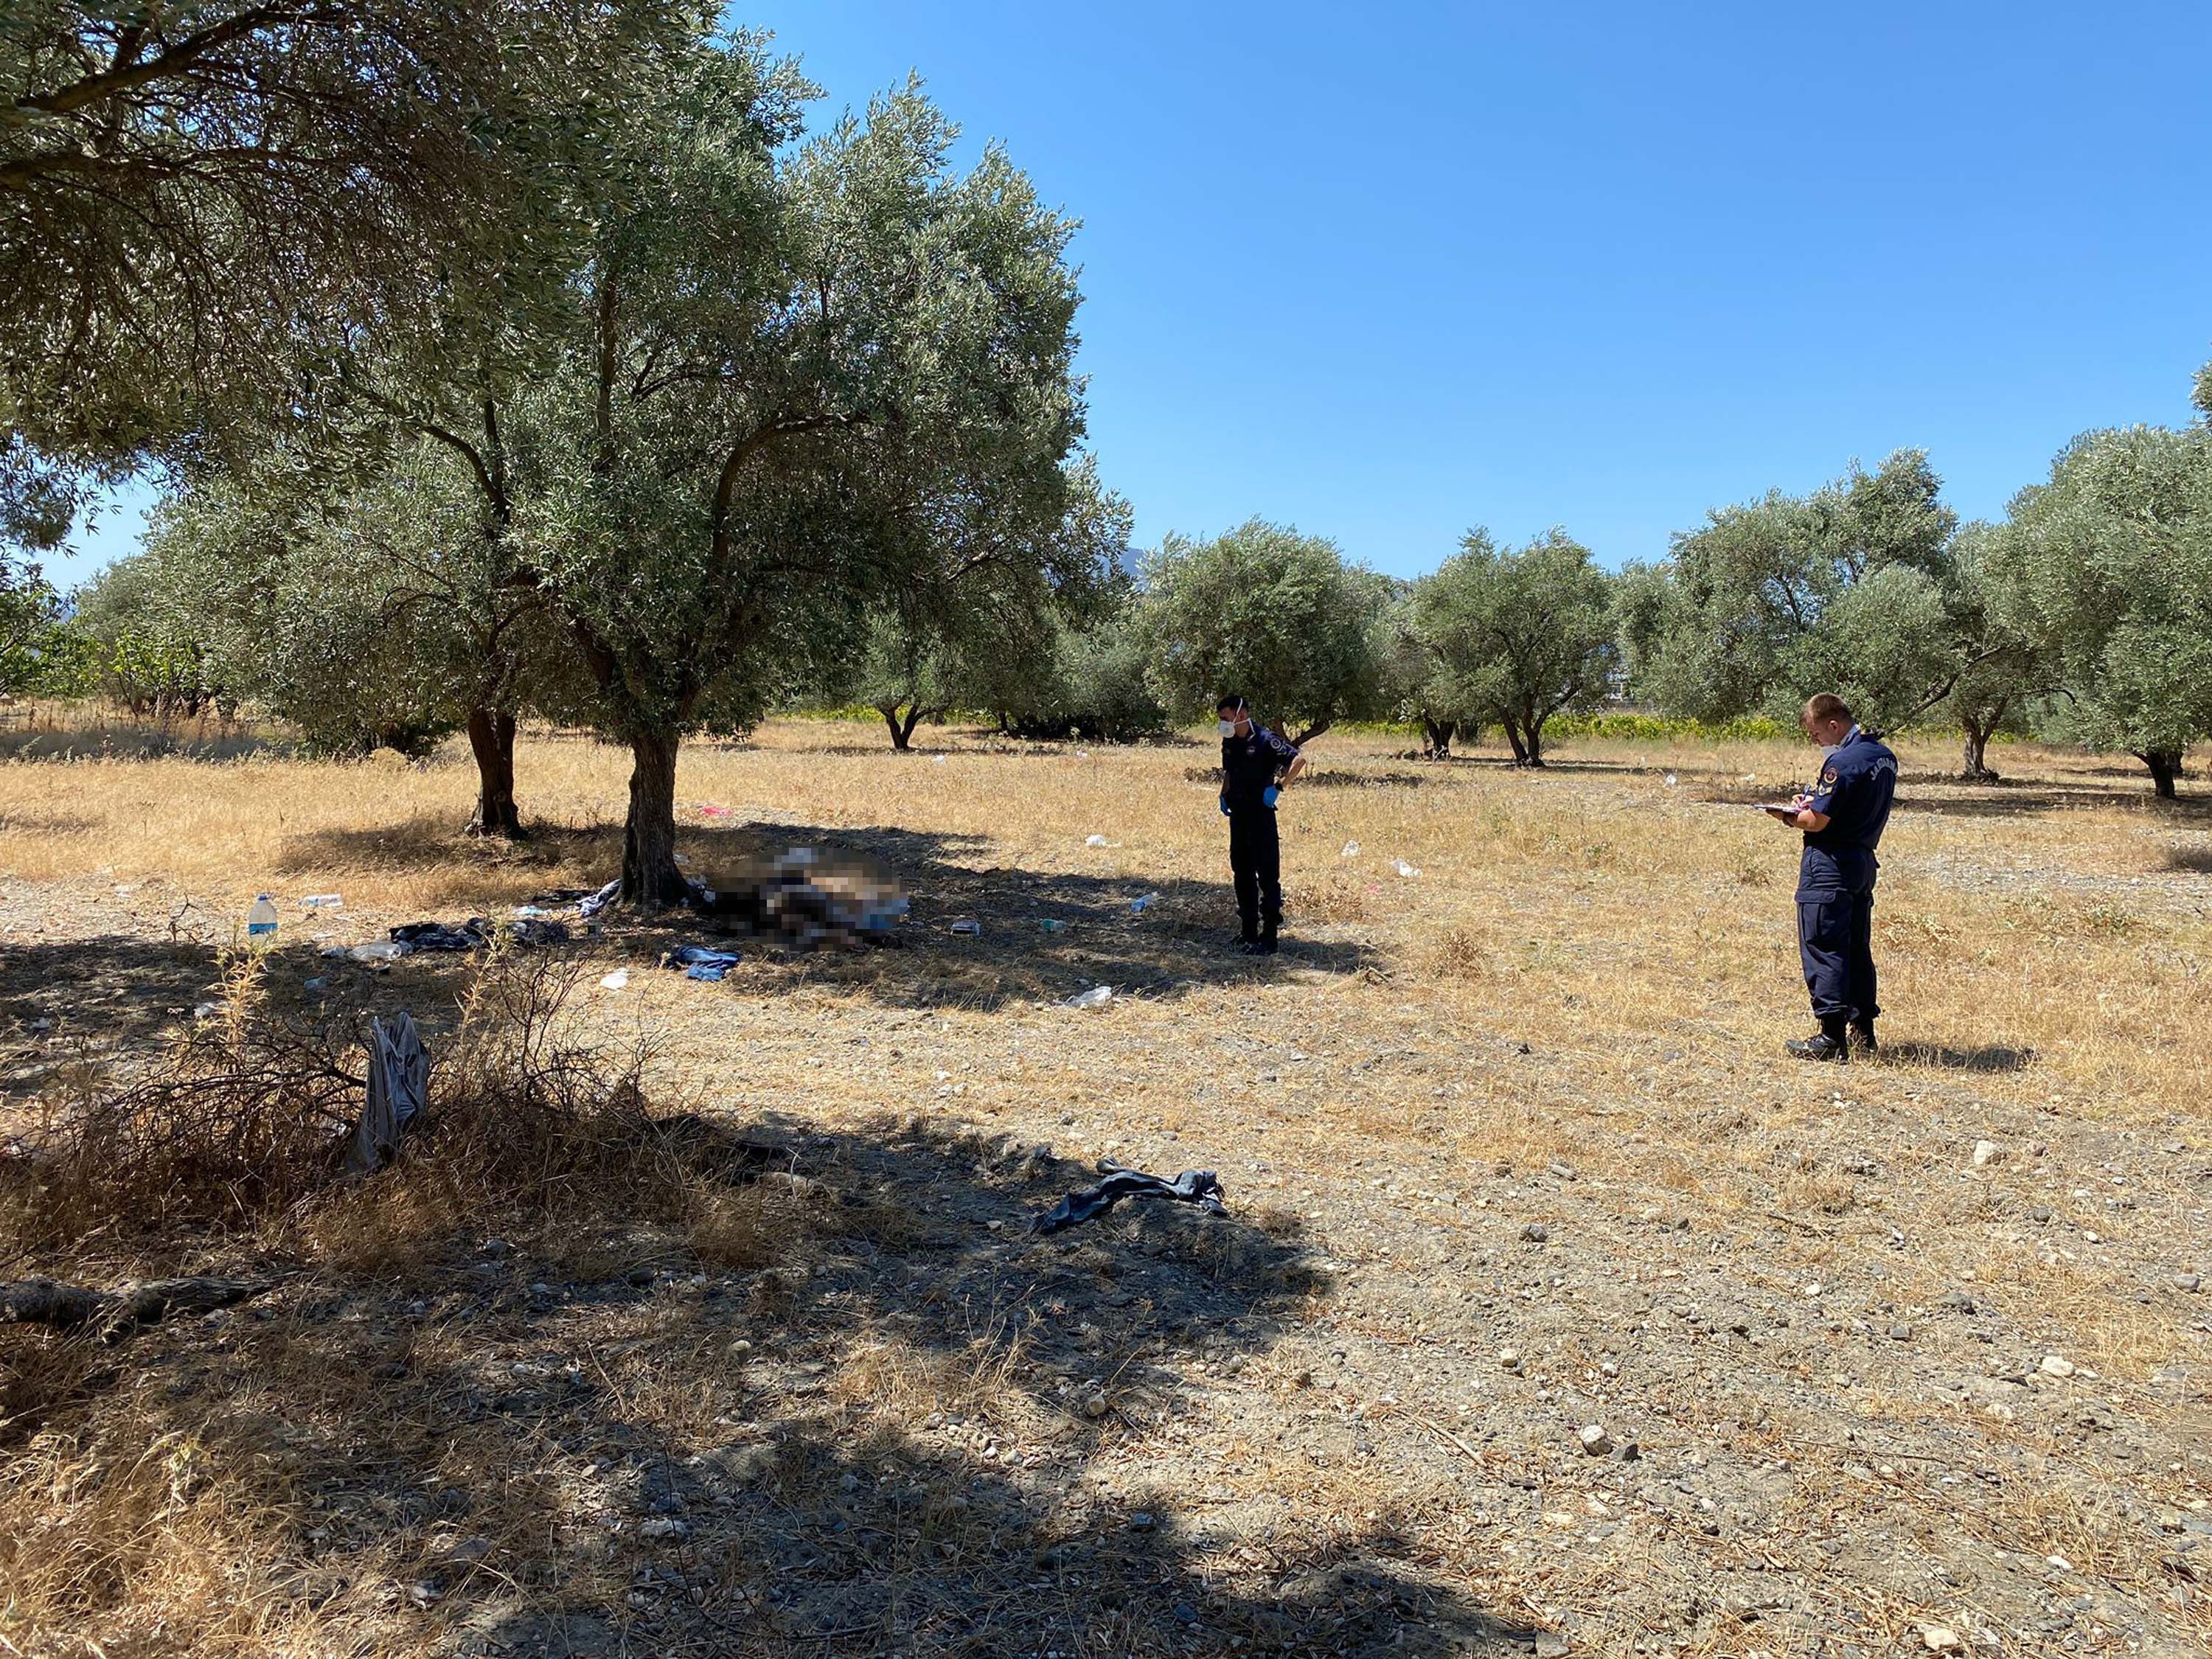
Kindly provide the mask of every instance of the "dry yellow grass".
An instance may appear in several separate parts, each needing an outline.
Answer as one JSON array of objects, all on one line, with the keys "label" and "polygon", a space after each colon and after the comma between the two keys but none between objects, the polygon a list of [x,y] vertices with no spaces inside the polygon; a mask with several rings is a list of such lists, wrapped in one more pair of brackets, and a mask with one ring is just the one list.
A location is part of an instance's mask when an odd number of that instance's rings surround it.
[{"label": "dry yellow grass", "polygon": [[[1840,1073],[1790,1067],[1777,1050],[1806,1023],[1790,927],[1795,840],[1741,805],[1786,793],[1809,749],[1570,744],[1545,773],[1397,759],[1385,739],[1330,735],[1283,810],[1291,946],[1272,965],[1237,958],[1207,745],[1044,750],[926,731],[939,751],[895,757],[873,728],[790,722],[683,762],[684,848],[702,870],[757,847],[814,839],[872,850],[901,869],[915,902],[907,951],[750,959],[720,988],[649,971],[667,931],[614,932],[580,950],[633,979],[587,1005],[598,1036],[653,1039],[657,1103],[799,1134],[810,1188],[691,1186],[645,1237],[577,1204],[521,1244],[546,1277],[611,1282],[645,1261],[732,1287],[673,1317],[542,1299],[496,1328],[518,1365],[557,1347],[617,1419],[676,1461],[775,1449],[761,1492],[811,1492],[898,1542],[872,1570],[923,1598],[848,1644],[933,1652],[977,1635],[943,1622],[954,1580],[981,1606],[1133,1509],[1164,1517],[1140,1571],[1117,1544],[1069,1572],[1141,1604],[1170,1578],[1209,1632],[1262,1650],[1310,1651],[1298,1607],[1337,1597],[1441,1632],[1482,1617],[1563,1629],[1585,1650],[1874,1652],[1929,1621],[1990,1632],[2006,1651],[2180,1651],[2210,1639],[2208,1511],[2207,1304],[2174,1275],[2212,1272],[2203,1059],[2212,1034],[2212,817],[2202,796],[2162,806],[2127,763],[2010,747],[1994,787],[1945,781],[1950,749],[1910,749],[1876,908],[1889,1059]],[[47,1419],[9,1437],[5,1516],[92,1543],[0,1547],[0,1640],[28,1651],[230,1651],[446,1650],[469,1633],[463,1603],[581,1609],[653,1642],[785,1651],[757,1626],[785,1535],[741,1503],[697,1629],[577,1541],[594,1521],[579,1453],[503,1441],[425,1401],[487,1362],[386,1310],[401,1376],[312,1382],[334,1350],[289,1312],[246,1333],[290,1404],[382,1458],[482,1491],[493,1553],[424,1608],[406,1601],[437,1517],[406,1522],[362,1555],[344,1590],[280,1595],[316,1515],[281,1470],[285,1440],[238,1400],[187,1426],[153,1377],[16,1380]],[[549,833],[514,850],[462,841],[471,774],[457,754],[428,766],[106,758],[0,766],[0,933],[10,1106],[26,1109],[65,1054],[131,1054],[206,992],[207,951],[263,889],[287,907],[272,998],[323,972],[340,1000],[435,1008],[454,994],[447,964],[324,968],[292,937],[483,912],[605,876],[617,854],[627,758],[591,743],[533,739],[520,757],[524,811]],[[423,1172],[262,1240],[316,1275],[436,1302],[471,1201]],[[1159,1216],[1029,1245],[982,1226],[1065,1188],[1066,1166],[1010,1158],[1006,1140],[1164,1168],[1217,1166],[1247,1226],[1194,1231]],[[114,1437],[156,1430],[216,1448],[204,1487],[118,1461]],[[1048,1628],[1067,1655],[1172,1647],[1140,1610]],[[1571,1431],[1595,1417],[1644,1443],[1641,1465],[1578,1457]],[[47,1264],[124,1274],[154,1246],[95,1239]],[[396,1411],[453,1437],[438,1453],[363,1419]],[[1091,1014],[1059,1000],[1099,981],[1121,994]],[[97,1467],[101,1498],[70,1498],[71,1471]],[[981,1650],[1021,1650],[1002,1610]],[[318,891],[345,894],[337,915],[290,908]],[[939,1206],[899,1182],[952,1183]]]}]

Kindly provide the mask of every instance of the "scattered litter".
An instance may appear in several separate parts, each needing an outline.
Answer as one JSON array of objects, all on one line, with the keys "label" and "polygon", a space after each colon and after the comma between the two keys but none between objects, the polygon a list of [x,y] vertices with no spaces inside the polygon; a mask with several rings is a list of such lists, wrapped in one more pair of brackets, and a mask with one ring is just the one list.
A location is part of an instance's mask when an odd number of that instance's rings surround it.
[{"label": "scattered litter", "polygon": [[346,1167],[356,1174],[376,1170],[392,1159],[406,1126],[425,1104],[428,1068],[428,1057],[410,1016],[403,1010],[389,1018],[371,1020],[367,1103],[347,1155]]},{"label": "scattered litter", "polygon": [[337,893],[305,896],[299,901],[300,908],[310,909],[343,908],[343,896]]},{"label": "scattered litter", "polygon": [[1401,859],[1394,861],[1392,867],[1399,877],[1409,878],[1419,878],[1422,873],[1420,869]]},{"label": "scattered litter", "polygon": [[278,927],[278,915],[270,894],[263,893],[258,896],[248,911],[246,920],[246,933],[249,939],[273,940]]},{"label": "scattered litter", "polygon": [[193,1012],[194,1020],[205,1020],[212,1018],[221,1012],[222,1004],[213,1001],[204,1001],[196,1005]]},{"label": "scattered litter", "polygon": [[326,988],[327,981],[325,977],[317,976],[302,981],[302,991],[312,992],[321,992]]},{"label": "scattered litter", "polygon": [[742,958],[738,952],[718,951],[702,946],[687,945],[674,948],[662,957],[662,967],[684,969],[687,979],[708,982],[720,982],[730,969],[738,964]]},{"label": "scattered litter", "polygon": [[1054,1232],[1108,1213],[1123,1199],[1155,1197],[1195,1204],[1213,1215],[1226,1215],[1224,1191],[1215,1172],[1209,1170],[1184,1170],[1171,1181],[1119,1164],[1108,1158],[1097,1166],[1104,1179],[1094,1186],[1066,1195],[1054,1209],[1032,1221],[1032,1231],[1042,1233]]},{"label": "scattered litter", "polygon": [[1066,999],[1063,1006],[1075,1008],[1090,1009],[1103,1007],[1111,1000],[1114,994],[1110,986],[1101,984]]},{"label": "scattered litter", "polygon": [[602,989],[618,990],[627,986],[629,977],[626,969],[618,969],[603,976],[599,982]]},{"label": "scattered litter", "polygon": [[1346,842],[1340,851],[1340,857],[1348,859],[1358,856],[1361,851],[1361,845],[1356,839]]},{"label": "scattered litter", "polygon": [[485,942],[473,922],[459,927],[448,927],[431,921],[402,925],[390,929],[389,938],[409,951],[456,952],[473,950]]},{"label": "scattered litter", "polygon": [[551,913],[537,904],[525,904],[514,907],[512,914],[518,919],[531,920],[544,918]]},{"label": "scattered litter", "polygon": [[947,757],[940,753],[933,757],[933,763],[941,766],[947,764]]},{"label": "scattered litter", "polygon": [[980,921],[972,918],[961,918],[950,924],[949,932],[955,935],[970,937],[981,936],[982,930]]},{"label": "scattered litter", "polygon": [[566,942],[570,937],[568,927],[561,921],[532,917],[498,925],[480,916],[455,926],[430,921],[402,924],[389,930],[388,941],[355,947],[349,954],[361,961],[388,961],[419,952],[461,952],[487,948],[497,936],[523,947],[541,947]]},{"label": "scattered litter", "polygon": [[1041,930],[1048,933],[1058,933],[1066,930],[1068,924],[1063,920],[1054,918],[1038,918],[1038,925]]},{"label": "scattered litter", "polygon": [[1671,771],[1665,775],[1664,783],[1666,787],[1670,788],[1677,787],[1678,783],[1677,775]]},{"label": "scattered litter", "polygon": [[1104,836],[1097,834],[1093,834],[1086,837],[1085,845],[1089,848],[1105,848],[1109,844]]},{"label": "scattered litter", "polygon": [[612,902],[620,892],[621,882],[617,878],[579,902],[576,907],[579,916],[589,920]]},{"label": "scattered litter", "polygon": [[716,804],[701,804],[696,809],[702,817],[730,817],[732,809]]},{"label": "scattered litter", "polygon": [[1149,892],[1130,902],[1130,908],[1133,914],[1141,915],[1161,901],[1161,896],[1156,892]]}]

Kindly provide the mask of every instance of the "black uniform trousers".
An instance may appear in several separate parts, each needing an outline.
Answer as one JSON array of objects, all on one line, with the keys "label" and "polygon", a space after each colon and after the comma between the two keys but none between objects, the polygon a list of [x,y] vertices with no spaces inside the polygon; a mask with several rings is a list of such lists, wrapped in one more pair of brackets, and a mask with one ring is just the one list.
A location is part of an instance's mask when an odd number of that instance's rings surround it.
[{"label": "black uniform trousers", "polygon": [[1275,939],[1282,917],[1279,842],[1274,811],[1258,804],[1247,807],[1232,807],[1230,815],[1230,851],[1243,938],[1248,940]]},{"label": "black uniform trousers", "polygon": [[1870,1024],[1879,1013],[1876,971],[1871,951],[1872,885],[1862,890],[1800,890],[1796,897],[1801,960],[1814,1014],[1826,1028],[1855,1021]]}]

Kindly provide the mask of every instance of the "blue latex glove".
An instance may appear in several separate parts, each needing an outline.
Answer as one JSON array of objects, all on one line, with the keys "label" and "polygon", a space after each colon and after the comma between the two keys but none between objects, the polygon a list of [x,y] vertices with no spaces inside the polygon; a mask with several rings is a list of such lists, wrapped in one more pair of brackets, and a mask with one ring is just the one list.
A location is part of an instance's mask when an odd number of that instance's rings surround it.
[{"label": "blue latex glove", "polygon": [[1262,798],[1264,805],[1270,810],[1275,808],[1280,794],[1279,786],[1271,785],[1264,789]]},{"label": "blue latex glove", "polygon": [[1221,814],[1225,817],[1230,816],[1231,810],[1224,793],[1219,798],[1218,802]]}]

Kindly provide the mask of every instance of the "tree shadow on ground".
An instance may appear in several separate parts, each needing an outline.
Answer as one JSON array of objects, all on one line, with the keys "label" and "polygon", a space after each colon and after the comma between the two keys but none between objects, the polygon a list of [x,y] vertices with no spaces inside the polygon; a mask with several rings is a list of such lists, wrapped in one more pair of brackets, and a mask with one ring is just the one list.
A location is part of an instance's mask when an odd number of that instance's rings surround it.
[{"label": "tree shadow on ground", "polygon": [[1917,1042],[1886,1042],[1881,1044],[1881,1058],[1883,1062],[1989,1073],[2016,1072],[2026,1069],[2038,1058],[2033,1050],[1999,1046],[1986,1046],[1962,1048]]},{"label": "tree shadow on ground", "polygon": [[23,763],[74,761],[93,757],[138,761],[177,758],[218,763],[249,757],[291,758],[302,749],[296,739],[209,722],[186,720],[167,726],[132,722],[64,729],[0,728],[0,760]]},{"label": "tree shadow on ground", "polygon": [[2148,793],[2033,784],[1995,786],[1972,785],[1980,793],[1937,795],[1899,794],[1896,803],[1898,811],[1969,818],[2001,818],[2068,811],[2106,810],[2187,817],[2203,812],[2211,803],[2189,799],[2163,802]]},{"label": "tree shadow on ground", "polygon": [[[134,1449],[185,1434],[214,1468],[261,1487],[212,1499],[251,1503],[250,1559],[232,1589],[315,1618],[317,1636],[380,1649],[520,1656],[750,1652],[1382,1654],[1534,1644],[1540,1632],[1488,1613],[1419,1555],[1334,1423],[1281,1473],[1261,1446],[1221,1462],[1180,1445],[1182,1419],[1270,1407],[1273,1349],[1331,1283],[1290,1215],[1146,1202],[1052,1237],[1024,1222],[1086,1175],[1042,1150],[912,1127],[828,1133],[788,1121],[743,1133],[689,1117],[653,1129],[635,1154],[678,1171],[679,1205],[644,1220],[612,1201],[526,1213],[494,1195],[446,1194],[454,1221],[404,1243],[366,1224],[380,1213],[434,1213],[440,1176],[433,1141],[329,1216],[339,1250],[300,1269],[263,1302],[146,1335],[9,1435],[19,1462],[74,1445],[118,1447],[106,1474],[52,1486],[54,1509],[122,1502],[149,1462]],[[1303,1502],[1317,1466],[1335,1460],[1343,1508]],[[167,1516],[183,1500],[157,1459],[146,1500]],[[85,1634],[129,1617],[114,1603],[83,1608]],[[9,1347],[53,1339],[7,1331]]]},{"label": "tree shadow on ground", "polygon": [[[221,947],[186,935],[168,942],[123,933],[0,946],[0,1080],[14,1086],[34,1082],[82,1055],[125,1051],[173,1033],[212,1007],[224,995]],[[325,958],[313,943],[300,942],[267,950],[257,991],[272,1013],[311,1020],[412,1010],[448,1008],[474,960],[463,957],[440,957],[429,980],[436,994],[425,997],[426,982],[370,974],[351,962]]]},{"label": "tree shadow on ground", "polygon": [[2212,845],[2170,847],[2166,853],[2166,866],[2171,872],[2212,874]]},{"label": "tree shadow on ground", "polygon": [[[1893,807],[1899,815],[1927,814],[1942,817],[1998,819],[2069,811],[2115,810],[2191,816],[2211,804],[2190,799],[2160,802],[2146,792],[2031,783],[1957,784],[1958,790],[1974,793],[1923,793],[1912,786],[1923,781],[1908,779],[1896,797]],[[1701,805],[1749,806],[1784,799],[1798,785],[1778,781],[1771,785],[1711,788],[1693,798]]]},{"label": "tree shadow on ground", "polygon": [[[607,912],[602,945],[653,959],[679,943],[726,943],[750,959],[727,982],[733,990],[760,994],[799,983],[839,985],[896,1006],[998,1007],[1013,1000],[1060,1000],[1100,983],[1126,995],[1180,996],[1268,973],[1356,974],[1377,964],[1377,954],[1358,942],[1300,936],[1295,887],[1280,956],[1255,961],[1237,951],[1235,898],[1229,882],[979,866],[991,845],[985,837],[884,827],[846,828],[790,823],[711,823],[685,826],[681,841],[695,875],[726,891],[735,873],[801,845],[829,856],[869,860],[895,877],[910,902],[908,916],[893,936],[898,947],[793,952],[783,943],[682,910],[641,920]],[[313,871],[394,860],[445,864],[456,855],[451,836],[345,830],[303,836],[287,864]],[[547,860],[611,874],[619,860],[619,831],[609,829],[545,851]],[[436,972],[421,958],[408,958],[394,976]],[[951,934],[954,921],[975,921],[978,935]]]}]

